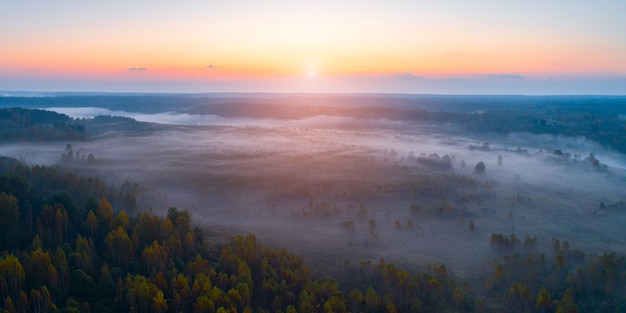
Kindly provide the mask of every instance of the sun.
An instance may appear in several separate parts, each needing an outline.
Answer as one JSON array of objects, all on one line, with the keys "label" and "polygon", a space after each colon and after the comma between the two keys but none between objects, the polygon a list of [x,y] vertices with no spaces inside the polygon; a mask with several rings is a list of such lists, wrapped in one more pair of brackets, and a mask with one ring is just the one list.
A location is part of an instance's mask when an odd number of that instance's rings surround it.
[{"label": "sun", "polygon": [[314,70],[310,70],[308,74],[309,78],[315,78],[316,74]]}]

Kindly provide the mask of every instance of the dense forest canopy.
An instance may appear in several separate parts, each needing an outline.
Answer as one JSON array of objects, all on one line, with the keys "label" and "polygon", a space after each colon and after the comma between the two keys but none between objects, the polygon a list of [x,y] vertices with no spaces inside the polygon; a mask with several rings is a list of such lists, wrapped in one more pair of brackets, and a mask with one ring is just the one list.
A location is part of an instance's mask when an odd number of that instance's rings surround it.
[{"label": "dense forest canopy", "polygon": [[66,115],[44,110],[37,109],[3,108],[0,111],[0,141],[10,141],[14,142],[21,141],[42,141],[73,140],[86,140],[88,137],[85,127]]}]

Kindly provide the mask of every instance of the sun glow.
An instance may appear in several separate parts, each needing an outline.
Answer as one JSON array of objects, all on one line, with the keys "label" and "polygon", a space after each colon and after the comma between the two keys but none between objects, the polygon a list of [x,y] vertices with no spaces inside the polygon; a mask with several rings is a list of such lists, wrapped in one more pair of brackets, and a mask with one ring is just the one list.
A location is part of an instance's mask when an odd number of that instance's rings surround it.
[{"label": "sun glow", "polygon": [[[0,89],[73,88],[74,83],[85,78],[94,79],[89,88],[101,89],[107,84],[129,88],[127,81],[137,82],[132,88],[156,90],[186,90],[186,86],[196,85],[198,90],[221,90],[227,84],[235,90],[256,90],[280,80],[280,90],[284,90],[285,80],[295,84],[302,79],[312,82],[302,86],[326,86],[319,91],[383,91],[388,77],[401,77],[405,74],[422,77],[430,83],[416,84],[414,79],[394,83],[394,91],[415,92],[461,92],[458,85],[446,80],[488,77],[491,83],[493,74],[513,74],[527,79],[505,80],[519,92],[544,90],[543,78],[581,79],[592,82],[604,92],[610,78],[613,93],[624,94],[623,78],[626,73],[626,40],[619,31],[625,26],[622,17],[626,4],[618,1],[597,5],[590,2],[570,3],[564,0],[545,3],[539,15],[535,5],[491,0],[490,10],[485,10],[474,4],[435,2],[425,5],[408,1],[402,6],[389,5],[376,1],[307,2],[277,1],[262,3],[247,1],[214,5],[202,1],[183,6],[161,3],[145,11],[147,1],[139,0],[123,10],[101,4],[86,3],[71,8],[46,4],[33,5],[14,1],[0,12],[0,40],[3,44],[0,56]],[[502,92],[501,86],[492,86],[489,92]]]}]

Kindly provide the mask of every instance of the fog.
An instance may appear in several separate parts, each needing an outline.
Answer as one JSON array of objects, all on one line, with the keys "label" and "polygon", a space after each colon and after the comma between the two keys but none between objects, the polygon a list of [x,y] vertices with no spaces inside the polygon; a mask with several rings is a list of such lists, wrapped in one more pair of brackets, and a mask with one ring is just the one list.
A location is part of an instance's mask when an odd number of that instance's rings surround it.
[{"label": "fog", "polygon": [[407,127],[403,123],[395,121],[380,119],[358,119],[350,117],[326,116],[327,115],[316,116],[295,120],[289,120],[270,118],[227,118],[211,114],[191,114],[175,112],[146,113],[122,111],[96,107],[48,107],[43,109],[67,115],[73,118],[84,119],[92,119],[97,116],[112,116],[127,117],[142,122],[172,125],[219,126],[260,127],[272,128],[277,127],[284,127],[307,128],[311,127],[320,128],[363,128],[394,127],[400,128]]},{"label": "fog", "polygon": [[[492,233],[515,234],[518,238],[537,237],[537,246],[530,248],[519,247],[519,252],[548,251],[552,237],[569,241],[571,247],[595,253],[610,251],[626,252],[626,239],[621,234],[626,218],[623,209],[610,209],[612,204],[624,200],[626,162],[622,155],[580,138],[525,134],[497,135],[462,135],[450,126],[401,122],[379,119],[319,116],[295,120],[239,118],[169,112],[155,114],[135,113],[87,108],[50,108],[77,118],[92,118],[96,115],[115,115],[168,125],[151,132],[129,135],[115,130],[86,142],[70,142],[74,148],[95,156],[94,164],[82,161],[60,162],[66,143],[2,144],[1,154],[20,158],[30,164],[59,164],[84,175],[100,176],[115,184],[127,180],[144,184],[162,197],[158,201],[141,203],[139,208],[163,215],[170,206],[190,210],[199,226],[204,226],[213,240],[219,241],[232,234],[253,233],[269,246],[287,248],[304,256],[317,274],[341,273],[344,262],[385,259],[409,268],[421,268],[434,263],[444,263],[459,276],[479,270],[481,263],[506,252],[490,247],[489,237]],[[591,152],[604,166],[594,167],[585,159]],[[487,169],[484,174],[475,174],[474,166],[483,161]],[[439,161],[449,155],[451,168]],[[555,154],[556,149],[572,155],[568,158]],[[599,208],[603,202],[610,208]]]}]

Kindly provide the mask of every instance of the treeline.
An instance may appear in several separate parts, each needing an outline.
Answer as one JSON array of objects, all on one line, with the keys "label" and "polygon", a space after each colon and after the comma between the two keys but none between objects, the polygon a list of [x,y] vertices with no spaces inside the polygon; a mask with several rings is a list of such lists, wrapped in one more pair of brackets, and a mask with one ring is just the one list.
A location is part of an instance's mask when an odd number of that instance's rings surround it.
[{"label": "treeline", "polygon": [[441,113],[448,116],[445,120],[460,123],[466,127],[468,131],[483,133],[487,132],[504,134],[525,132],[539,134],[548,134],[572,137],[584,137],[600,144],[626,154],[626,122],[615,113],[601,112],[569,112],[563,109],[552,111],[529,112],[522,110],[516,111],[488,112],[480,114],[474,113]]},{"label": "treeline", "polygon": [[344,275],[341,279],[343,285],[351,286],[347,296],[348,312],[465,312],[482,311],[485,307],[484,302],[476,297],[471,290],[470,284],[466,282],[459,283],[449,274],[445,265],[441,264],[429,265],[426,272],[412,274],[392,264],[387,263],[383,258],[375,262],[368,260],[362,260],[353,265],[348,259],[344,263]]},{"label": "treeline", "polygon": [[41,109],[19,108],[0,108],[0,142],[33,142],[56,141],[84,141],[113,131],[126,133],[147,134],[162,128],[158,125],[144,122],[139,122],[131,118],[114,116],[97,116],[92,119],[73,119],[67,115]]},{"label": "treeline", "polygon": [[[210,247],[205,240],[203,230],[193,227],[190,212],[171,208],[163,218],[144,212],[130,218],[126,210],[115,210],[105,196],[94,202],[94,196],[105,193],[104,186],[98,179],[76,179],[69,174],[64,181],[52,167],[25,167],[20,170],[25,175],[3,174],[0,181],[0,307],[5,312],[309,312],[344,312],[355,311],[378,312],[426,312],[447,307],[456,287],[446,275],[428,274],[413,276],[390,265],[379,265],[371,269],[372,284],[346,292],[340,290],[338,282],[332,279],[312,280],[303,259],[284,250],[269,249],[258,243],[253,235],[234,237],[221,247]],[[3,163],[2,170],[18,167],[17,161],[9,159]],[[22,237],[32,235],[28,241],[14,239],[17,232]]]},{"label": "treeline", "polygon": [[[316,312],[488,312],[492,310],[507,312],[622,312],[626,306],[626,258],[612,254],[592,256],[571,248],[568,242],[552,239],[552,253],[507,256],[483,264],[484,288],[454,280],[444,265],[430,265],[424,273],[410,273],[382,260],[375,262],[364,260],[354,266],[347,260],[341,277],[313,279],[303,259],[285,250],[270,249],[260,244],[253,235],[235,236],[222,245],[210,246],[203,230],[193,226],[191,212],[171,207],[163,218],[147,212],[130,216],[123,205],[114,206],[106,198],[107,193],[101,180],[59,174],[54,168],[21,166],[16,160],[6,159],[0,165],[0,233],[0,312]],[[537,239],[528,237],[523,241],[512,235],[492,234],[490,240],[495,249],[510,251],[520,245],[534,249]]]},{"label": "treeline", "polygon": [[536,253],[523,256],[517,254],[494,260],[485,264],[490,274],[484,282],[486,290],[495,298],[500,299],[501,311],[510,312],[624,312],[626,308],[626,258],[619,256],[614,253],[607,253],[597,256],[590,256],[579,250],[572,250],[557,246],[559,241],[553,241],[554,252],[550,254],[542,254]]},{"label": "treeline", "polygon": [[[37,220],[34,236],[31,243],[2,252],[0,259],[0,293],[3,309],[8,312],[113,312],[134,311],[146,312],[153,309],[164,312],[167,307],[164,295],[172,296],[172,305],[184,306],[189,299],[186,277],[183,273],[187,266],[185,261],[194,260],[192,256],[201,252],[203,234],[197,229],[191,229],[189,213],[172,208],[164,220],[146,213],[131,219],[123,210],[116,214],[106,199],[102,198],[95,209],[88,212],[85,220],[73,220],[71,215],[62,203],[44,206]],[[15,220],[3,219],[4,224],[18,221],[20,211],[15,197],[2,192],[0,196],[0,210],[3,217],[10,217]],[[11,232],[5,231],[2,235],[4,243]]]},{"label": "treeline", "polygon": [[[125,110],[129,104],[143,112],[169,111],[173,105],[197,114],[212,114],[228,117],[236,117],[299,119],[321,115],[400,120],[413,122],[452,123],[460,125],[468,132],[508,134],[524,132],[577,137],[584,137],[626,154],[626,122],[618,115],[623,113],[624,97],[415,97],[411,99],[368,97],[332,97],[321,102],[315,97],[281,97],[272,100],[250,99],[227,100],[216,98],[199,98],[179,96],[146,96],[74,96],[43,98],[0,97],[0,106],[40,107],[51,106],[81,106],[85,103],[90,103],[94,106]],[[9,109],[0,108],[0,140],[84,140],[86,135],[84,127],[64,115],[41,110]],[[105,132],[112,123],[126,131],[150,131],[153,126],[143,123],[109,117],[105,119],[81,122],[96,133]],[[354,102],[363,104],[355,107]],[[285,105],[299,102],[299,105]]]},{"label": "treeline", "polygon": [[[11,249],[28,244],[36,234],[38,225],[45,223],[44,211],[48,210],[58,204],[62,205],[68,215],[67,218],[75,225],[79,225],[80,221],[85,219],[89,210],[95,210],[98,204],[99,199],[105,197],[120,210],[135,212],[138,206],[138,200],[146,190],[140,184],[126,181],[117,187],[108,185],[104,180],[97,178],[80,176],[56,166],[28,166],[15,159],[6,157],[0,157],[0,191],[15,198],[19,211],[19,217],[16,221],[8,223],[8,227],[3,227],[0,233],[6,232],[11,234],[10,238],[0,238],[3,249]],[[55,212],[49,212],[53,218]]]},{"label": "treeline", "polygon": [[106,115],[100,115],[90,119],[81,119],[79,122],[87,128],[89,135],[93,138],[108,134],[112,132],[123,134],[144,135],[150,134],[154,131],[165,128],[162,125],[145,122],[139,122],[132,118]]},{"label": "treeline", "polygon": [[38,109],[8,108],[0,108],[0,141],[7,141],[11,142],[20,141],[57,141],[64,140],[68,141],[75,140],[86,140],[88,137],[85,127],[66,115]]},{"label": "treeline", "polygon": [[[527,97],[523,98],[491,97],[443,97],[439,99],[385,99],[346,97],[345,99],[333,98],[327,106],[308,102],[304,99],[298,99],[298,103],[310,104],[297,106],[263,103],[213,103],[197,109],[201,112],[225,116],[242,116],[258,118],[274,118],[297,119],[322,115],[364,118],[382,118],[396,120],[460,124],[467,131],[483,133],[497,133],[504,134],[526,132],[540,134],[548,134],[577,137],[584,137],[626,154],[626,122],[615,112],[623,109],[624,99],[619,97]],[[363,106],[345,105],[337,105],[345,101],[355,101],[357,98],[360,103],[371,103]]]}]

